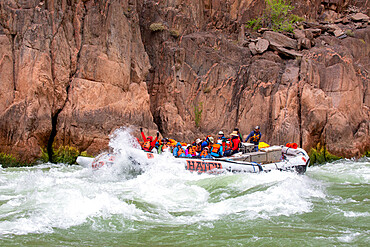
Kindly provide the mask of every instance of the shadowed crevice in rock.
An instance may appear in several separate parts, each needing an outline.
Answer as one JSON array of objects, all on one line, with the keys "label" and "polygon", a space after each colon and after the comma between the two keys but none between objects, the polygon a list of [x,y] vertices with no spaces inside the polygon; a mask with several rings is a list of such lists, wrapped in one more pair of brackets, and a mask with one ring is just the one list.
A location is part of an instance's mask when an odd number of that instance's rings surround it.
[{"label": "shadowed crevice in rock", "polygon": [[58,109],[55,114],[51,116],[51,122],[52,126],[50,136],[48,140],[47,147],[47,151],[49,159],[49,162],[53,163],[54,162],[53,157],[54,155],[53,146],[55,138],[58,132],[57,128],[58,126],[58,118],[60,113],[61,113],[65,106],[68,100],[70,85],[67,85],[66,89],[67,95],[66,99],[62,107],[63,108]]},{"label": "shadowed crevice in rock", "polygon": [[298,97],[298,105],[297,110],[298,120],[299,140],[299,145],[301,148],[303,144],[302,131],[302,90],[303,90],[302,86],[299,86],[297,97]]},{"label": "shadowed crevice in rock", "polygon": [[49,159],[49,162],[53,163],[53,155],[54,157],[53,146],[54,140],[57,133],[57,128],[58,116],[62,109],[60,109],[52,116],[51,117],[52,123],[52,127],[49,139],[48,140],[47,147],[47,151]]},{"label": "shadowed crevice in rock", "polygon": [[15,96],[15,91],[17,90],[16,83],[16,63],[15,46],[15,41],[16,35],[14,34],[12,34],[10,35],[11,39],[12,55],[13,74],[12,72],[13,76],[13,88],[14,86],[13,99]]},{"label": "shadowed crevice in rock", "polygon": [[[66,105],[69,100],[71,86],[72,82],[75,78],[78,73],[82,47],[84,43],[84,22],[86,14],[86,7],[84,3],[83,8],[83,14],[81,18],[81,30],[80,28],[81,42],[78,51],[76,55],[76,66],[73,70],[71,62],[70,64],[70,71],[68,83],[65,90],[66,92],[66,97],[64,102],[62,106],[58,109],[57,109],[55,113],[51,115],[51,132],[48,140],[47,147],[47,151],[49,159],[49,162],[53,163],[54,162],[53,158],[54,154],[53,147],[54,142],[59,131],[63,131],[58,124],[59,118],[60,113],[64,110]],[[56,74],[55,61],[56,57],[54,51],[54,41],[57,36],[59,31],[63,26],[66,16],[64,12],[62,18],[56,30],[52,30],[53,35],[50,41],[50,49],[49,53],[51,60],[51,70],[52,80],[55,86]],[[51,28],[54,29],[54,20]],[[50,19],[54,19],[52,17]]]}]

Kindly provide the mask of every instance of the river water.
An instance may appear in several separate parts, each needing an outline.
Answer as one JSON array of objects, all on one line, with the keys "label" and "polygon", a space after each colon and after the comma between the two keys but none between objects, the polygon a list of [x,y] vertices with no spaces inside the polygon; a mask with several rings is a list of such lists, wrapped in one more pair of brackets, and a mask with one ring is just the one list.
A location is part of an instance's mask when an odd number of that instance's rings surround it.
[{"label": "river water", "polygon": [[122,152],[127,144],[127,133],[111,139],[111,148],[121,150],[122,159],[111,167],[106,167],[96,171],[78,166],[69,166],[62,164],[43,164],[30,168],[12,168],[0,169],[0,246],[182,246],[370,246],[370,159],[366,158],[358,161],[344,160],[321,166],[309,167],[305,175],[300,175],[290,172],[274,172],[259,174],[232,174],[228,173],[216,175],[190,173],[182,166],[168,158],[154,162],[145,167],[143,172],[138,172],[124,158],[126,153]]}]

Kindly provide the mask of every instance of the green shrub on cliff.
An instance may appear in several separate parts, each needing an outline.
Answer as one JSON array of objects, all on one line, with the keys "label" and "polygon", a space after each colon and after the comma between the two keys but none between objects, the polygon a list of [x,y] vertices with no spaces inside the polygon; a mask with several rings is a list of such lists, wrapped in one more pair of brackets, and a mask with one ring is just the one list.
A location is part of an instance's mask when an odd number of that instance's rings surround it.
[{"label": "green shrub on cliff", "polygon": [[265,0],[266,4],[266,8],[264,12],[262,17],[248,21],[247,24],[247,28],[252,28],[257,31],[259,28],[264,27],[271,29],[274,31],[282,31],[293,32],[293,23],[300,22],[304,20],[304,18],[291,14],[294,7],[290,5],[290,2],[286,0]]},{"label": "green shrub on cliff", "polygon": [[15,157],[9,154],[1,153],[0,154],[0,164],[3,168],[12,167],[17,167],[30,166],[34,164],[27,164],[20,161]]},{"label": "green shrub on cliff", "polygon": [[309,151],[310,160],[310,164],[312,165],[317,164],[321,164],[334,161],[337,160],[342,159],[342,157],[339,157],[332,154],[327,151],[326,146],[319,143],[316,146],[316,148],[311,148],[310,153]]},{"label": "green shrub on cliff", "polygon": [[203,104],[201,101],[199,104],[194,106],[194,116],[195,116],[194,118],[196,127],[199,127],[200,125],[201,118],[202,114],[202,108]]},{"label": "green shrub on cliff", "polygon": [[[52,161],[55,163],[74,164],[76,164],[76,160],[78,156],[92,157],[88,155],[86,151],[82,152],[80,152],[77,148],[69,146],[61,146],[57,148],[53,147],[53,157]],[[42,152],[41,161],[44,162],[49,162],[49,156],[47,150],[42,148]]]},{"label": "green shrub on cliff", "polygon": [[172,29],[169,31],[171,36],[175,38],[178,38],[180,36],[180,32],[179,31],[175,29]]},{"label": "green shrub on cliff", "polygon": [[165,30],[165,26],[161,23],[152,23],[149,27],[150,30],[154,32],[158,31],[162,31]]}]

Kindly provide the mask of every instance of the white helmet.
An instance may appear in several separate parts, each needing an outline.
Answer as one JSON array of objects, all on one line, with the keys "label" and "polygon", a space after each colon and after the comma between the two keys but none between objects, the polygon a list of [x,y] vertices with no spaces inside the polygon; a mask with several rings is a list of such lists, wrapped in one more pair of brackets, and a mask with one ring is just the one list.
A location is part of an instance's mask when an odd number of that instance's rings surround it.
[{"label": "white helmet", "polygon": [[220,135],[224,135],[223,131],[219,131],[218,134]]}]

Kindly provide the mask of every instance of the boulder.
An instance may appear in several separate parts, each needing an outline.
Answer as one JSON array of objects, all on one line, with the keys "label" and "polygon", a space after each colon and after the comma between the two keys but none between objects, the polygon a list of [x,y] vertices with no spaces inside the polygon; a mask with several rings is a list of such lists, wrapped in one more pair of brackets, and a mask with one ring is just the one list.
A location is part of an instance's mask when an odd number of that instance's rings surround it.
[{"label": "boulder", "polygon": [[252,54],[255,55],[258,53],[256,48],[256,44],[254,42],[250,42],[248,46]]},{"label": "boulder", "polygon": [[352,20],[357,22],[362,21],[369,21],[370,17],[365,14],[361,13],[357,13],[351,16],[351,18]]},{"label": "boulder", "polygon": [[280,33],[270,31],[266,31],[263,35],[264,39],[268,40],[270,44],[274,44],[274,46],[280,46],[286,48],[293,49],[297,49],[298,45],[297,41],[286,36]]},{"label": "boulder", "polygon": [[334,32],[335,37],[339,37],[343,35],[344,33],[344,31],[340,29],[336,29]]},{"label": "boulder", "polygon": [[335,24],[332,24],[327,26],[329,27],[328,32],[333,34],[336,37],[338,37],[344,34],[344,32],[339,26]]},{"label": "boulder", "polygon": [[336,12],[333,10],[326,10],[320,17],[320,19],[328,22],[333,22],[340,17],[340,14]]},{"label": "boulder", "polygon": [[270,48],[278,52],[278,54],[284,57],[291,58],[303,57],[301,53],[294,50],[287,49],[281,46],[277,45],[273,43],[270,43]]},{"label": "boulder", "polygon": [[294,29],[293,31],[294,35],[294,38],[298,40],[301,39],[306,38],[305,31],[305,30],[298,29]]},{"label": "boulder", "polygon": [[269,41],[265,39],[259,39],[256,44],[255,46],[257,53],[261,54],[267,50],[269,46]]},{"label": "boulder", "polygon": [[305,30],[308,31],[312,33],[313,37],[317,37],[321,35],[322,31],[322,29],[316,28],[310,28]]},{"label": "boulder", "polygon": [[310,49],[312,46],[311,41],[307,38],[301,38],[303,39],[299,39],[298,42],[298,48],[301,49]]}]

